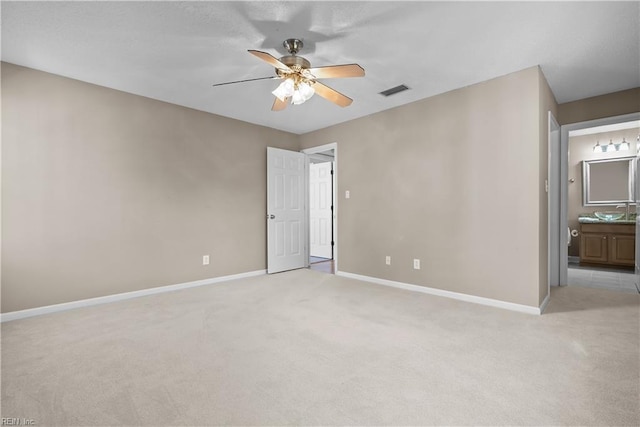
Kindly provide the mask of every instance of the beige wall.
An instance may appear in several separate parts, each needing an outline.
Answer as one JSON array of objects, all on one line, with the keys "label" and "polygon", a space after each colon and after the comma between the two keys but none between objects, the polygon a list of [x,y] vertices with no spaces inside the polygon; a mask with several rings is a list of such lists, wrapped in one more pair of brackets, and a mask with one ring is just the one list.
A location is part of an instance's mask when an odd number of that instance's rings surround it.
[{"label": "beige wall", "polygon": [[548,279],[548,270],[549,266],[548,253],[549,239],[548,230],[549,224],[548,205],[548,193],[543,181],[548,178],[550,149],[549,144],[549,122],[548,113],[551,112],[557,121],[558,107],[555,98],[541,69],[538,66],[539,91],[540,95],[539,112],[539,174],[540,178],[538,190],[539,202],[539,265],[539,304],[541,304],[547,296],[549,292]]},{"label": "beige wall", "polygon": [[638,112],[640,111],[640,88],[636,88],[627,90],[580,100],[558,105],[558,120],[561,125],[575,123],[602,118],[615,116]]},{"label": "beige wall", "polygon": [[[141,289],[265,269],[266,146],[298,150],[298,136],[9,64],[2,63],[2,312],[6,312]],[[209,266],[202,266],[202,257],[207,253],[212,258]]]},{"label": "beige wall", "polygon": [[[295,149],[339,142],[339,270],[538,307],[546,295],[547,253],[547,196],[543,186],[547,173],[547,111],[551,110],[562,124],[639,111],[637,89],[557,106],[546,81],[538,66],[318,131],[298,136],[4,63],[2,67],[2,228],[2,312],[256,270],[265,268],[265,146]],[[422,259],[422,270],[412,270],[412,258]],[[203,254],[211,255],[211,266],[200,265]],[[384,255],[392,255],[392,266],[384,265]],[[344,199],[344,190],[351,190],[351,199]]]},{"label": "beige wall", "polygon": [[[636,151],[637,138],[640,131],[638,128],[572,137],[569,138],[569,158],[568,211],[568,224],[571,229],[579,230],[578,214],[607,210],[616,210],[615,206],[601,207],[583,206],[582,160],[607,159],[632,156]],[[629,142],[631,147],[630,151],[609,153],[593,153],[593,147],[597,140],[602,145],[608,144],[611,138],[615,142],[619,142],[624,138]],[[580,237],[572,237],[569,252],[569,256],[579,256]],[[623,212],[624,209],[617,209]]]},{"label": "beige wall", "polygon": [[[541,177],[540,157],[544,150],[539,145],[547,135],[541,136],[541,80],[538,67],[532,68],[301,136],[304,148],[334,142],[338,143],[339,270],[343,271],[533,306],[539,306],[542,279],[540,269],[542,252],[546,263],[546,248],[540,250],[541,223],[540,191],[545,177]],[[421,258],[422,270],[412,270],[413,258]],[[392,266],[385,266],[385,255],[392,256]],[[343,197],[346,190],[351,192],[350,200]]]}]

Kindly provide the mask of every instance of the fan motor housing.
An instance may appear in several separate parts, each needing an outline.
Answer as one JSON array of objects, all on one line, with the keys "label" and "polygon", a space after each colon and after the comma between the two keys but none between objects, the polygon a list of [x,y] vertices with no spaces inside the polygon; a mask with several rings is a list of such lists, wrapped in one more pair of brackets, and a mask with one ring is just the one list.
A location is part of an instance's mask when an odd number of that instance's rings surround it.
[{"label": "fan motor housing", "polygon": [[293,55],[289,55],[280,58],[280,62],[286,65],[295,70],[297,68],[302,69],[306,69],[310,68],[310,62],[304,58],[300,56]]}]

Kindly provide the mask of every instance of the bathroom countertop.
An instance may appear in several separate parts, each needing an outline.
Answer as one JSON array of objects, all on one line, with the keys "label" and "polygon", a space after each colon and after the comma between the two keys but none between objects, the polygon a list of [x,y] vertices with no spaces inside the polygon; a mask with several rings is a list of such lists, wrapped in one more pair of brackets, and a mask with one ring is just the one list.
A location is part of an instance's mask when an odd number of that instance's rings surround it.
[{"label": "bathroom countertop", "polygon": [[578,219],[580,223],[593,223],[616,224],[636,224],[635,213],[633,219],[626,220],[622,219],[618,220],[603,220],[596,217],[592,214],[581,214]]}]

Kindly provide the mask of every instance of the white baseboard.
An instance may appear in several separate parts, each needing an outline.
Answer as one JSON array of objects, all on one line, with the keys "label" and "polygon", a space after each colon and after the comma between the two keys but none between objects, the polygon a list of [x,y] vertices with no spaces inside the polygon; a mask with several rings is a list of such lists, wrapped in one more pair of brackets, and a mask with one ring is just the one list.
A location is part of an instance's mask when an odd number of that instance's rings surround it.
[{"label": "white baseboard", "polygon": [[542,314],[546,308],[549,302],[550,298],[550,293],[548,293],[541,304],[539,308],[540,312],[539,314]]},{"label": "white baseboard", "polygon": [[340,271],[336,271],[336,275],[368,282],[381,285],[404,289],[463,301],[510,310],[530,314],[540,315],[544,307],[548,301],[548,296],[540,307],[529,306],[513,303],[487,298],[465,294],[417,285],[410,284],[351,273]]},{"label": "white baseboard", "polygon": [[255,271],[189,282],[146,289],[87,299],[22,310],[0,314],[0,323],[15,320],[46,314],[113,302],[173,291],[224,282],[267,274],[265,269]]}]

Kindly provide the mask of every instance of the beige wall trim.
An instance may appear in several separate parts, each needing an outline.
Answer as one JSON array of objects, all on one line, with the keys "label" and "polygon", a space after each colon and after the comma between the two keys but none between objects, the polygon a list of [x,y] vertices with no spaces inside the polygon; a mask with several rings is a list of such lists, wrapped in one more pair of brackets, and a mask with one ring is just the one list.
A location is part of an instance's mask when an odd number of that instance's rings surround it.
[{"label": "beige wall trim", "polygon": [[482,297],[439,289],[405,283],[340,271],[336,271],[336,275],[376,284],[380,285],[387,286],[449,298],[478,304],[530,314],[541,315],[549,301],[549,295],[545,298],[540,307],[536,307],[513,303]]},{"label": "beige wall trim", "polygon": [[558,105],[558,114],[556,117],[561,125],[626,114],[640,111],[640,87],[574,101]]},{"label": "beige wall trim", "polygon": [[86,299],[64,303],[45,306],[0,314],[0,323],[41,315],[108,303],[162,293],[175,291],[195,287],[225,282],[245,278],[258,276],[266,274],[266,270],[258,270],[249,272],[200,280],[177,284],[157,287],[135,291],[122,293],[100,297]]}]

